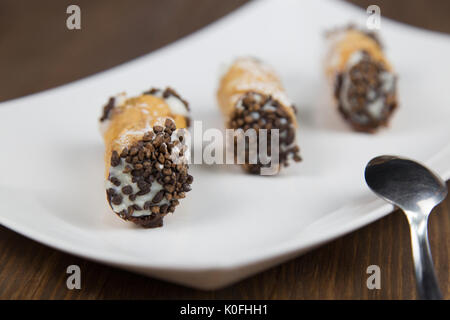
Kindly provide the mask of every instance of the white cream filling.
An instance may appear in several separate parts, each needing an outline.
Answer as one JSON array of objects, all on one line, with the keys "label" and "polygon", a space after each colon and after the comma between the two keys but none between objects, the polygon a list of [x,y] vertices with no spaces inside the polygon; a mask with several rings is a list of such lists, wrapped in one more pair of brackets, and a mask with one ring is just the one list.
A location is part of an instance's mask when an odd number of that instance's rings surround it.
[{"label": "white cream filling", "polygon": [[350,87],[351,83],[350,77],[346,74],[344,77],[340,94],[340,101],[343,109],[348,112],[351,112],[351,108],[350,103],[348,99],[348,91]]},{"label": "white cream filling", "polygon": [[188,112],[188,111],[184,103],[178,98],[172,95],[165,99],[165,101],[169,106],[171,110],[172,114],[181,115],[186,117],[189,115]]},{"label": "white cream filling", "polygon": [[[118,106],[120,106],[124,104],[127,98],[125,91],[114,96],[114,108]],[[107,119],[102,122],[101,121],[99,126],[102,136],[103,136],[109,127],[111,122],[109,119]]]},{"label": "white cream filling", "polygon": [[360,49],[359,51],[355,51],[349,58],[347,62],[346,67],[349,69],[357,64],[363,60],[364,56],[363,52]]},{"label": "white cream filling", "polygon": [[114,97],[115,99],[114,107],[120,106],[124,104],[126,102],[127,98],[127,96],[125,92],[123,92],[118,94]]},{"label": "white cream filling", "polygon": [[163,97],[163,91],[161,90],[157,92],[152,94],[153,95],[164,100],[169,107],[170,110],[173,115],[180,115],[185,117],[189,117],[189,113],[183,101],[177,97],[173,95],[170,95],[166,98]]},{"label": "white cream filling", "polygon": [[269,111],[269,110],[274,112],[276,111],[276,107],[275,107],[269,103],[266,103],[262,108],[262,110]]},{"label": "white cream filling", "polygon": [[260,118],[260,114],[257,112],[251,112],[250,116],[251,114],[251,116],[254,120],[258,120]]},{"label": "white cream filling", "polygon": [[367,105],[367,109],[370,114],[375,118],[379,118],[382,114],[384,107],[384,101],[383,97],[379,97],[374,101]]},{"label": "white cream filling", "polygon": [[[112,209],[117,213],[128,209],[128,207],[136,204],[143,209],[145,203],[152,200],[163,187],[159,182],[153,181],[151,185],[150,192],[144,195],[136,195],[136,199],[133,201],[129,200],[129,195],[124,195],[121,189],[125,186],[130,185],[132,188],[132,194],[136,194],[139,190],[137,183],[132,181],[132,175],[129,173],[123,173],[123,171],[128,164],[121,158],[121,163],[115,167],[111,166],[109,173],[110,177],[115,177],[122,183],[118,186],[115,186],[108,178],[105,182],[106,191],[111,188],[117,193],[122,195],[123,199],[121,205],[116,205],[111,202]],[[190,156],[189,148],[183,143],[180,142],[172,148],[172,155],[171,160],[176,164],[187,163]],[[135,135],[143,136],[145,133],[154,130],[149,126],[141,130],[131,131],[126,132],[123,136],[119,137],[120,145],[128,145],[127,139]],[[179,137],[184,134],[184,129],[177,129],[172,133],[171,138],[172,142],[179,141]],[[132,215],[134,217],[147,216],[152,213],[148,210],[135,210]],[[171,204],[165,197],[155,205]],[[165,125],[164,123],[167,118],[160,118],[155,124]],[[162,170],[165,166],[158,162],[157,164],[158,168]],[[179,156],[180,150],[184,151],[183,156]]]},{"label": "white cream filling", "polygon": [[[340,99],[343,109],[349,113],[354,120],[360,123],[366,123],[369,119],[364,115],[359,115],[352,113],[351,106],[348,97],[348,91],[351,85],[351,80],[349,74],[345,73],[340,94]],[[367,110],[373,118],[380,118],[383,114],[385,104],[384,99],[384,95],[380,95],[374,100],[377,93],[371,89],[366,96],[367,99],[372,102],[367,105]],[[379,74],[379,78],[382,83],[381,89],[382,93],[388,94],[395,89],[395,77],[393,73],[385,71]],[[364,56],[362,51],[355,51],[350,57],[346,66],[346,70],[350,70],[354,66],[362,60]]]},{"label": "white cream filling", "polygon": [[[111,166],[110,171],[110,176],[117,178],[121,182],[120,186],[116,186],[110,181],[106,179],[105,186],[106,190],[111,188],[117,193],[122,195],[123,197],[122,203],[120,205],[116,205],[111,202],[111,206],[113,210],[117,213],[127,210],[129,206],[137,205],[143,209],[144,205],[147,201],[151,201],[156,195],[159,191],[163,189],[162,185],[156,181],[153,181],[151,187],[150,192],[144,195],[137,195],[135,200],[133,201],[130,200],[128,195],[123,194],[121,189],[125,186],[129,185],[133,188],[132,195],[140,191],[137,184],[132,181],[132,175],[129,173],[122,173],[126,166],[126,162],[122,159],[121,164],[115,167]],[[131,216],[137,217],[150,215],[152,213],[148,210],[135,210]],[[164,197],[157,205],[169,204],[169,201]]]},{"label": "white cream filling", "polygon": [[384,71],[386,72],[384,72],[380,73],[380,78],[383,84],[382,85],[382,90],[385,92],[392,92],[395,88],[395,77],[393,73]]}]

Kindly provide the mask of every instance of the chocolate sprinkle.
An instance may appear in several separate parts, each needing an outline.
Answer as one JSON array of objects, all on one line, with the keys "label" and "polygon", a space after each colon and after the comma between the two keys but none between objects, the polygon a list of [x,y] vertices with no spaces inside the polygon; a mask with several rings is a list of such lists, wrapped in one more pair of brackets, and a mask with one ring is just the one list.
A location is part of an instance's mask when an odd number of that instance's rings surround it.
[{"label": "chocolate sprinkle", "polygon": [[124,195],[129,195],[131,194],[133,190],[131,186],[129,185],[125,186],[122,189],[122,193],[126,194]]},{"label": "chocolate sprinkle", "polygon": [[[338,109],[346,121],[357,131],[372,133],[382,126],[387,126],[389,118],[397,107],[395,88],[391,91],[387,93],[383,91],[382,86],[383,84],[380,78],[380,74],[387,71],[385,66],[381,62],[373,60],[367,52],[363,51],[363,56],[362,60],[343,73],[337,75],[335,81],[335,96],[338,101]],[[381,97],[383,100],[383,105],[379,117],[376,117],[369,112],[368,107],[371,103]],[[350,81],[350,85],[347,92],[342,92],[343,88],[343,81],[344,76],[349,77]],[[350,110],[344,108],[341,98],[342,93],[347,95],[346,98],[348,102]],[[369,92],[373,93],[373,97],[369,98]]]},{"label": "chocolate sprinkle", "polygon": [[[174,212],[176,207],[179,203],[178,199],[185,198],[185,192],[192,190],[190,185],[193,181],[193,177],[187,173],[188,165],[184,163],[178,164],[172,162],[170,151],[174,146],[170,133],[177,129],[173,120],[169,120],[162,126],[154,126],[153,130],[144,135],[143,139],[128,147],[120,151],[120,157],[118,151],[113,151],[111,157],[111,165],[114,167],[120,165],[124,161],[127,163],[132,163],[133,168],[128,164],[123,171],[124,174],[130,174],[132,177],[132,181],[136,183],[139,190],[134,193],[131,185],[124,185],[120,190],[116,191],[112,188],[106,190],[108,202],[112,205],[120,205],[123,201],[123,197],[128,196],[129,200],[134,202],[138,197],[147,195],[152,189],[152,183],[155,181],[164,187],[158,191],[152,200],[146,201],[142,208],[135,204],[122,211],[117,214],[122,218],[148,228],[163,226],[163,217],[170,212]],[[109,179],[112,184],[116,185],[121,182],[117,177],[110,176]],[[137,216],[132,216],[135,211],[148,211],[148,214]]]},{"label": "chocolate sprinkle", "polygon": [[153,203],[158,203],[163,199],[164,195],[164,191],[162,190],[160,190],[154,197],[152,200]]},{"label": "chocolate sprinkle", "polygon": [[122,195],[118,194],[115,194],[112,198],[111,202],[116,205],[120,205],[121,204],[123,199]]},{"label": "chocolate sprinkle", "polygon": [[103,113],[100,119],[100,122],[102,122],[108,119],[109,119],[110,114],[115,105],[115,98],[113,97],[111,97],[108,102],[104,107],[103,109]]},{"label": "chocolate sprinkle", "polygon": [[[267,150],[270,155],[270,129],[279,129],[279,134],[280,138],[279,143],[279,162],[281,165],[288,166],[288,159],[291,155],[293,160],[297,162],[302,160],[299,154],[299,147],[291,144],[294,142],[296,133],[294,125],[289,113],[285,110],[281,104],[270,96],[254,92],[247,92],[240,100],[242,104],[242,108],[236,107],[232,114],[227,128],[236,129],[243,129],[245,131],[249,129],[255,129],[259,140],[259,129],[268,129]],[[250,164],[250,153],[246,144],[244,169],[253,174],[260,174],[261,167],[270,167],[271,163],[263,165],[258,158],[256,164]],[[237,149],[236,145],[237,141],[235,138],[235,157],[237,157]],[[270,108],[262,108],[266,105],[270,105]],[[189,190],[189,186],[187,184],[185,192]],[[259,141],[258,143],[258,151],[259,149]]]},{"label": "chocolate sprinkle", "polygon": [[115,186],[120,186],[121,184],[120,180],[115,177],[111,177],[110,180]]},{"label": "chocolate sprinkle", "polygon": [[112,152],[111,161],[111,166],[113,166],[114,167],[119,165],[121,160],[117,152],[118,151],[114,151]]}]

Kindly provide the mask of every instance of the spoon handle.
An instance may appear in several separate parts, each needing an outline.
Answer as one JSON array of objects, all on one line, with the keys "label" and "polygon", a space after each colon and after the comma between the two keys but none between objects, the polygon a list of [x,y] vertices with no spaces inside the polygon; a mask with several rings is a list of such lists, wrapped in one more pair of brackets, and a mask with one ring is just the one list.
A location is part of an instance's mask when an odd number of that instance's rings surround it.
[{"label": "spoon handle", "polygon": [[427,227],[428,219],[428,215],[417,215],[409,213],[407,215],[410,226],[411,240],[412,250],[414,262],[417,287],[418,289],[419,298],[425,300],[438,300],[442,299],[442,295],[440,291],[434,269],[432,257],[429,245]]}]

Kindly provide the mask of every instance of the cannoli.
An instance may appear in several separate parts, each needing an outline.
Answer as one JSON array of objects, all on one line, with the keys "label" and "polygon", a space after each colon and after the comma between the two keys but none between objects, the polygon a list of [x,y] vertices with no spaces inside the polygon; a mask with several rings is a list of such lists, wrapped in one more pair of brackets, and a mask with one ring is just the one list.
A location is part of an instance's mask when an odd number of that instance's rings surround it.
[{"label": "cannoli", "polygon": [[[236,59],[221,79],[217,95],[219,105],[225,120],[225,126],[229,129],[240,129],[244,132],[250,129],[260,130],[267,129],[268,135],[271,135],[271,129],[278,129],[279,138],[276,168],[277,173],[281,165],[287,166],[291,159],[297,162],[301,160],[296,140],[297,121],[294,107],[287,97],[280,80],[271,67],[254,58],[246,57]],[[252,150],[245,148],[245,162],[242,167],[249,173],[260,174],[263,167],[273,166],[273,163],[262,164],[258,156],[256,163],[250,163],[249,157]],[[271,152],[270,139],[269,137],[267,149]]]},{"label": "cannoli", "polygon": [[185,197],[185,193],[191,190],[192,176],[188,174],[188,167],[183,140],[183,133],[176,129],[185,128],[189,125],[188,104],[173,90],[169,88],[164,90],[153,89],[137,97],[129,98],[123,93],[109,99],[108,103],[104,107],[100,122],[106,150],[105,155],[105,184],[107,200],[112,209],[119,217],[148,228],[163,226],[163,218],[168,212],[173,212],[181,199]]},{"label": "cannoli", "polygon": [[379,40],[375,33],[363,31],[350,26],[329,32],[327,35],[330,45],[326,66],[326,72],[334,90],[334,95],[339,112],[354,130],[372,133],[382,126],[386,126],[393,112],[397,108],[396,89],[396,77],[390,64],[386,58]]}]

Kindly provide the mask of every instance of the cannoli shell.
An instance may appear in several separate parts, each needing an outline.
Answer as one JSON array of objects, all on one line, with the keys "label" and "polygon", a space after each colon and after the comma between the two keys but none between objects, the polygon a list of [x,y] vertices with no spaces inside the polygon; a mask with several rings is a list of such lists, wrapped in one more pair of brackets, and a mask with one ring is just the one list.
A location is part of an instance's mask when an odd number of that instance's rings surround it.
[{"label": "cannoli shell", "polygon": [[365,33],[356,29],[348,29],[350,30],[341,31],[335,35],[331,34],[331,45],[328,57],[327,58],[327,69],[326,71],[329,76],[333,76],[345,70],[348,61],[354,52],[364,50],[371,56],[372,60],[383,63],[387,71],[392,71],[392,67],[385,57],[381,47],[377,41],[372,37]]},{"label": "cannoli shell", "polygon": [[173,119],[177,128],[186,128],[188,123],[186,117],[176,114],[172,114],[169,106],[164,100],[152,95],[144,94],[138,97],[128,99],[122,104],[114,108],[111,113],[107,128],[103,134],[104,141],[106,149],[105,156],[105,160],[106,176],[108,176],[111,163],[111,156],[113,151],[120,153],[125,148],[133,144],[142,138],[145,133],[162,119],[167,118]]}]

